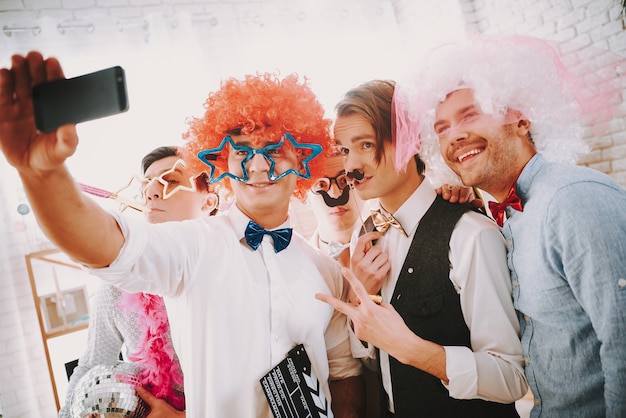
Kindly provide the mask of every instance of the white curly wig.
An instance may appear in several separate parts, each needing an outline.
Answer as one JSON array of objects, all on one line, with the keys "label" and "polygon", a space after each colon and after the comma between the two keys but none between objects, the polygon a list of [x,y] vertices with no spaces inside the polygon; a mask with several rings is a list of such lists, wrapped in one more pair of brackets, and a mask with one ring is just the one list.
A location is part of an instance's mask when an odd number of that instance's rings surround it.
[{"label": "white curly wig", "polygon": [[396,115],[396,164],[410,158],[403,151],[417,148],[426,164],[428,177],[435,186],[443,184],[461,184],[460,180],[445,164],[440,154],[438,140],[433,128],[436,106],[443,101],[450,92],[463,88],[470,88],[483,112],[502,118],[509,108],[517,111],[532,122],[531,133],[536,149],[549,160],[575,163],[579,155],[588,151],[583,136],[585,123],[593,123],[610,118],[616,105],[621,104],[624,81],[618,64],[612,67],[612,73],[591,72],[585,65],[571,58],[576,55],[563,56],[550,42],[535,37],[516,35],[489,36],[476,35],[465,41],[445,44],[430,52],[419,71],[406,82],[397,83],[394,99],[394,108]]}]

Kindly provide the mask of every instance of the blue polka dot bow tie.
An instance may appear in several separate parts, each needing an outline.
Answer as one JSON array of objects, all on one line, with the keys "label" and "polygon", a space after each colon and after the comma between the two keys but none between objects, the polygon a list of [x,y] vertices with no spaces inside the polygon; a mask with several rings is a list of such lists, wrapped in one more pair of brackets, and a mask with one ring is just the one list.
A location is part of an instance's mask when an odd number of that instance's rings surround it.
[{"label": "blue polka dot bow tie", "polygon": [[274,230],[267,230],[254,222],[250,221],[247,226],[245,232],[245,238],[247,243],[253,250],[257,250],[262,241],[265,234],[272,236],[274,247],[274,251],[277,253],[285,249],[289,245],[292,235],[292,228],[286,228]]}]

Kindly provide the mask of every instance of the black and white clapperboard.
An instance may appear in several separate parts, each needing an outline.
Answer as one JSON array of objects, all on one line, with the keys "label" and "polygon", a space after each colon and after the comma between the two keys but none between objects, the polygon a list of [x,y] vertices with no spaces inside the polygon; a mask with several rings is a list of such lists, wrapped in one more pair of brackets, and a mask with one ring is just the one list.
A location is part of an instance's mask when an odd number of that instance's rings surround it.
[{"label": "black and white clapperboard", "polygon": [[333,416],[329,403],[324,394],[321,386],[311,366],[311,362],[302,343],[289,351],[288,356],[259,380],[261,384],[275,418],[332,418]]}]

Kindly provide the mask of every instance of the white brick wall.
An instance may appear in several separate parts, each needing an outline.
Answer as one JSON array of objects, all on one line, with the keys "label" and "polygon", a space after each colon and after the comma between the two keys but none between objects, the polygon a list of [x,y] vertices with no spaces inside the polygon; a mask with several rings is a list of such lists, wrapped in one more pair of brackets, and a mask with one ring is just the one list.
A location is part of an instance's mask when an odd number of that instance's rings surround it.
[{"label": "white brick wall", "polygon": [[17,188],[17,180],[4,161],[0,166],[0,176],[8,182],[2,186],[3,197],[0,201],[0,212],[4,222],[0,223],[0,234],[3,238],[0,248],[0,259],[10,261],[0,265],[0,411],[4,417],[54,417],[55,407],[47,366],[24,258],[24,254],[28,251],[28,241],[35,243],[40,234],[33,234],[35,227],[33,222],[28,223],[29,233],[23,232],[16,233],[13,228],[22,218],[16,211],[18,198],[16,190],[8,190],[7,184]]},{"label": "white brick wall", "polygon": [[[490,0],[481,0],[474,2],[463,0],[463,3],[475,3],[476,17],[468,26],[468,30],[478,29],[474,21],[480,22],[479,29],[487,33],[513,33],[533,35],[561,41],[569,41],[610,50],[626,57],[626,24],[620,15],[622,6],[620,0],[520,0],[512,1]],[[580,163],[608,174],[626,188],[626,158],[624,154],[626,123],[626,118],[612,120],[601,132],[608,132],[602,137],[593,137],[589,135],[586,139],[592,150],[590,154],[581,159]],[[591,59],[592,49],[582,49],[577,57],[583,60]],[[510,24],[522,21],[520,24]]]},{"label": "white brick wall", "polygon": [[[420,41],[433,42],[455,36],[460,31],[474,31],[530,34],[556,40],[567,40],[599,46],[626,55],[626,32],[620,13],[620,0],[391,0],[407,51],[419,53],[426,44]],[[30,217],[24,217],[30,222],[27,233],[14,231],[15,224],[23,219],[15,211],[16,203],[25,199],[19,195],[18,180],[2,158],[0,162],[0,176],[4,180],[0,188],[0,237],[0,260],[9,260],[8,264],[0,264],[0,411],[8,418],[51,417],[55,415],[55,408],[41,339],[25,267],[24,254],[42,239]],[[23,0],[0,0],[0,26],[28,26],[34,19],[49,17],[63,21],[80,21],[98,17],[132,19],[153,13],[168,15],[181,11],[219,17],[221,13],[236,14],[242,20],[250,20],[255,10],[264,7],[261,0]],[[618,120],[611,123],[608,136],[587,139],[593,151],[581,163],[607,173],[626,187],[626,121]],[[0,31],[0,51],[6,40]],[[385,0],[362,0],[370,4]],[[6,62],[6,57],[0,57],[1,62]],[[295,10],[286,6],[284,11]]]}]

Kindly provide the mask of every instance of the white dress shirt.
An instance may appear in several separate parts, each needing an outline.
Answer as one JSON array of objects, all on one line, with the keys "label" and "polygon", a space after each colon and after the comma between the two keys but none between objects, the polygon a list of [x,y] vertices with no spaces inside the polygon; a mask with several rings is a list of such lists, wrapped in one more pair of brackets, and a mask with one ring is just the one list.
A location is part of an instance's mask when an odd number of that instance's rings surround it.
[{"label": "white dress shirt", "polygon": [[[470,331],[471,349],[463,346],[444,346],[446,354],[446,371],[449,382],[447,388],[451,397],[459,399],[471,399],[476,398],[506,403],[510,403],[524,396],[527,390],[527,384],[524,377],[522,352],[519,336],[519,323],[512,303],[510,275],[507,264],[505,243],[497,225],[487,217],[469,210],[460,218],[451,235],[449,258],[451,266],[450,279],[460,296],[460,304],[465,322]],[[390,228],[378,243],[390,257],[391,269],[381,291],[384,302],[389,303],[419,222],[434,201],[436,193],[426,178],[412,195],[393,215],[405,229],[408,238],[395,228]],[[383,385],[389,396],[390,411],[394,411],[388,353],[380,350],[380,357]],[[374,346],[364,347],[351,330],[351,347],[356,358],[375,358]],[[354,234],[353,241],[359,236]]]},{"label": "white dress shirt", "polygon": [[313,296],[319,292],[341,297],[345,290],[338,263],[314,249],[303,237],[294,232],[290,245],[279,253],[275,254],[268,235],[256,252],[245,243],[244,232],[249,219],[234,206],[224,215],[202,220],[163,223],[154,225],[116,215],[126,239],[123,249],[110,267],[91,271],[104,280],[128,291],[142,291],[165,296],[175,348],[183,368],[188,417],[272,417],[259,379],[280,362],[295,345],[303,343],[329,402],[328,378],[343,378],[360,374],[360,363],[351,356],[345,317]]}]

